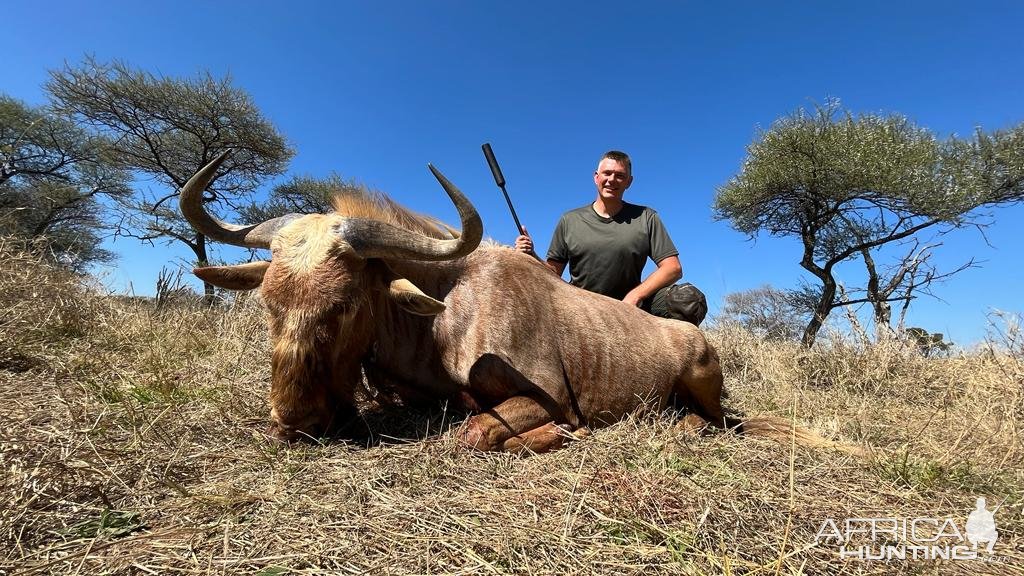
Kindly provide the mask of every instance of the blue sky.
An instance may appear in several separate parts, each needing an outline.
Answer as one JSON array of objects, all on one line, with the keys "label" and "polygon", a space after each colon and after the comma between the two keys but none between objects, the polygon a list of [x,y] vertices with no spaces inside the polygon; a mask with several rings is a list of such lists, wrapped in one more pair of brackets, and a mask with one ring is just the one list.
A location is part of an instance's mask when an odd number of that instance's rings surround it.
[{"label": "blue sky", "polygon": [[[0,37],[0,54],[5,54],[0,90],[34,105],[42,102],[47,71],[92,54],[102,61],[118,58],[159,75],[230,74],[297,150],[288,173],[322,176],[335,172],[387,192],[411,208],[457,222],[456,214],[424,165],[432,161],[478,204],[488,236],[511,244],[515,228],[479,149],[484,141],[493,145],[521,219],[544,251],[559,213],[593,200],[592,171],[606,149],[623,149],[633,156],[635,181],[626,199],[658,209],[680,251],[685,279],[704,289],[715,311],[725,294],[766,284],[793,288],[803,276],[796,241],[761,237],[754,243],[711,216],[715,189],[736,174],[756,130],[801,106],[835,96],[854,112],[900,112],[942,136],[1011,126],[1024,121],[1024,38],[1017,29],[1024,16],[1020,2],[494,2],[472,1],[416,2],[28,2],[5,2],[5,31]],[[1018,255],[1024,207],[999,209],[985,238],[966,229],[946,237],[935,261],[952,268],[973,256],[985,262],[937,288],[944,301],[922,300],[914,305],[909,322],[946,333],[963,345],[982,338],[989,309],[1021,311],[1017,295],[1024,290]],[[190,252],[177,247],[147,247],[122,238],[111,246],[122,255],[117,267],[104,272],[109,286],[151,294],[157,270],[186,263]],[[849,285],[860,281],[860,264],[852,261],[838,271]]]}]

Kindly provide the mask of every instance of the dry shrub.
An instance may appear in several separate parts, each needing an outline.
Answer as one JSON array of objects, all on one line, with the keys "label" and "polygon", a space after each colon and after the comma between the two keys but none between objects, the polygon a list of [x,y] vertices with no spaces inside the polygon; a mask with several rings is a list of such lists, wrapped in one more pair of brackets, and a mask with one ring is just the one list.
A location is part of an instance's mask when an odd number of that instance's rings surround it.
[{"label": "dry shrub", "polygon": [[[16,309],[34,335],[22,343],[47,360],[20,371],[0,368],[0,572],[146,574],[504,573],[511,574],[822,574],[1013,573],[1024,559],[1021,511],[1024,476],[1018,424],[1021,414],[1021,357],[998,347],[948,358],[923,358],[896,346],[854,347],[837,338],[809,352],[787,343],[768,343],[743,331],[722,329],[711,333],[726,366],[730,408],[742,414],[790,417],[824,435],[870,447],[867,459],[725,433],[696,437],[680,433],[671,414],[638,415],[555,453],[533,458],[468,453],[454,443],[452,432],[463,416],[443,411],[363,413],[374,435],[369,442],[329,441],[286,447],[268,442],[261,433],[267,422],[268,340],[258,300],[245,295],[214,309],[187,302],[159,307],[150,302],[102,296],[65,277],[63,285],[54,278],[52,294],[65,294],[35,309],[5,295],[0,313]],[[998,505],[999,563],[945,562],[862,563],[839,560],[836,547],[813,544],[823,519],[859,516],[955,517],[961,526],[979,494]],[[65,305],[84,312],[74,331],[61,330]],[[21,271],[38,285],[44,272]]]},{"label": "dry shrub", "polygon": [[94,301],[86,296],[82,288],[83,278],[73,273],[55,266],[43,252],[45,246],[10,237],[0,237],[0,369],[21,371],[47,361],[51,353],[64,342],[81,336],[95,317]]}]

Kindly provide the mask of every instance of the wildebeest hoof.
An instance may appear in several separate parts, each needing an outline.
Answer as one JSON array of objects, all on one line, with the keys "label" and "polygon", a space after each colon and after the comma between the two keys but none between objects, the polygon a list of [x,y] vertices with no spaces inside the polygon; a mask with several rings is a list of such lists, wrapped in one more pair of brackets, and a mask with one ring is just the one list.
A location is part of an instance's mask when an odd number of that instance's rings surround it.
[{"label": "wildebeest hoof", "polygon": [[701,435],[705,435],[712,432],[709,422],[697,414],[689,413],[675,426],[686,434]]},{"label": "wildebeest hoof", "polygon": [[475,418],[470,418],[462,430],[458,434],[458,439],[461,445],[469,449],[487,452],[496,448],[488,441],[486,431]]},{"label": "wildebeest hoof", "polygon": [[591,436],[592,432],[590,428],[584,426],[577,429],[573,431],[569,432],[575,440],[580,440],[587,437]]}]

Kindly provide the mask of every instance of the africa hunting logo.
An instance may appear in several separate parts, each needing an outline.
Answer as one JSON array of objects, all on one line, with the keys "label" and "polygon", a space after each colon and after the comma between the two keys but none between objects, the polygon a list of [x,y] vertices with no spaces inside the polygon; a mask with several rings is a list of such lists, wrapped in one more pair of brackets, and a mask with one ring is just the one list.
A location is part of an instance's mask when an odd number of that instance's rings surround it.
[{"label": "africa hunting logo", "polygon": [[994,517],[1000,506],[992,511],[987,510],[985,497],[978,497],[975,509],[968,515],[963,531],[953,518],[899,518],[895,517],[877,518],[862,517],[845,519],[838,522],[830,518],[823,522],[816,535],[815,543],[838,545],[840,558],[851,560],[889,561],[894,560],[982,560],[997,561],[992,551],[999,537]]}]

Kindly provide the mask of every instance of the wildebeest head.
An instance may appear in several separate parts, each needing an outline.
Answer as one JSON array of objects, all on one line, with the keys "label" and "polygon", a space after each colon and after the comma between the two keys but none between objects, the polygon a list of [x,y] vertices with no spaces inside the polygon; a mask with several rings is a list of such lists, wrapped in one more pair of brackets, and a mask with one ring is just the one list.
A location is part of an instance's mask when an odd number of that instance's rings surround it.
[{"label": "wildebeest head", "polygon": [[[374,200],[368,196],[341,200],[335,214],[290,214],[249,226],[226,223],[207,213],[202,204],[202,194],[228,153],[224,153],[204,167],[180,190],[180,205],[183,215],[201,233],[214,240],[244,247],[271,249],[271,261],[197,268],[194,274],[215,286],[237,290],[260,288],[269,316],[269,330],[274,345],[271,384],[272,405],[308,406],[310,414],[273,414],[281,435],[288,436],[294,431],[316,434],[325,427],[333,406],[350,401],[348,390],[359,376],[359,358],[369,343],[368,304],[384,297],[412,314],[435,315],[446,309],[444,304],[394,272],[388,262],[452,260],[467,255],[478,246],[482,236],[482,223],[472,203],[432,165],[430,169],[455,204],[462,222],[462,233],[443,232],[436,221],[414,215],[387,199]],[[273,402],[274,394],[305,395],[305,402]]]}]

